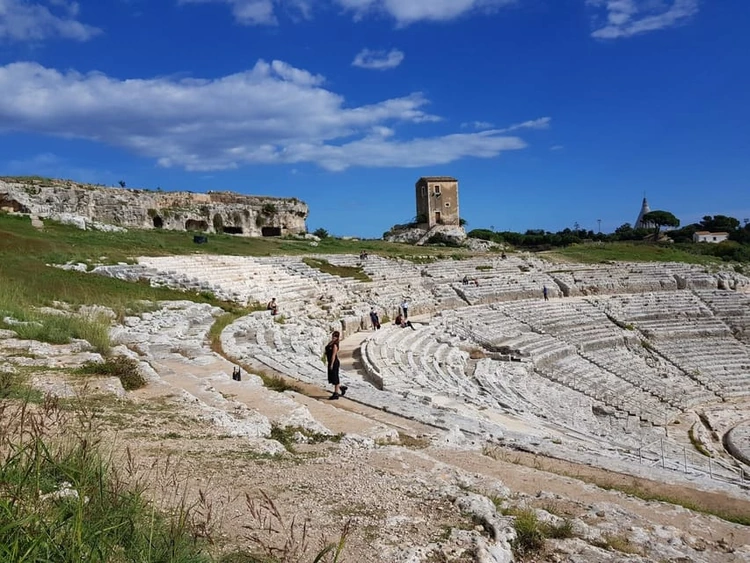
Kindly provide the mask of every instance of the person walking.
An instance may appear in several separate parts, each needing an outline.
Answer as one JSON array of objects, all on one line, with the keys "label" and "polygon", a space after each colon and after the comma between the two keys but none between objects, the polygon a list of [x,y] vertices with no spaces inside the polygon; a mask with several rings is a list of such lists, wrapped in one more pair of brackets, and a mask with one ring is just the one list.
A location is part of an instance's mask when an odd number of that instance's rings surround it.
[{"label": "person walking", "polygon": [[545,284],[543,287],[543,297],[544,301],[548,301],[548,289]]},{"label": "person walking", "polygon": [[334,386],[333,394],[329,398],[329,400],[337,400],[340,396],[344,396],[348,388],[340,385],[340,380],[339,373],[340,363],[338,355],[340,343],[340,331],[333,331],[331,339],[325,348],[325,353],[327,361],[327,371],[328,383]]}]

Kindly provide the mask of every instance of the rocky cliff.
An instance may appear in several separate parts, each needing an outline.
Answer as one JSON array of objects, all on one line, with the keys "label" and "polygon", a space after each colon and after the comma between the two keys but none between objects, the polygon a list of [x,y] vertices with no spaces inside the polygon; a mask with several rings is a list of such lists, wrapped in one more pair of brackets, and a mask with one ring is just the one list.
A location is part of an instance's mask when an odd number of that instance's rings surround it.
[{"label": "rocky cliff", "polygon": [[78,183],[67,180],[56,180],[34,177],[0,178],[0,209],[56,219],[64,218],[78,218],[81,225],[92,222],[128,228],[201,231],[209,233],[220,232],[245,236],[274,236],[304,233],[308,208],[305,203],[295,198],[281,198],[258,196],[247,196],[230,192],[193,193],[189,192],[170,192],[104,187]]}]

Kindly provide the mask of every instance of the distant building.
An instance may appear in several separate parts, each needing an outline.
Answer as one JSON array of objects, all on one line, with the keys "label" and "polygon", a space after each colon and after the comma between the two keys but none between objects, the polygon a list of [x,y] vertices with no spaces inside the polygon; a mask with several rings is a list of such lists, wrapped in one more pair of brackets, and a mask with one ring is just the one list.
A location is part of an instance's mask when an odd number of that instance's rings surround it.
[{"label": "distant building", "polygon": [[644,196],[641,209],[636,221],[634,225],[634,229],[650,229],[655,228],[654,224],[649,222],[645,222],[643,219],[644,216],[651,211],[648,204],[647,200]]},{"label": "distant building", "polygon": [[699,243],[697,242],[719,243],[724,241],[728,239],[729,233],[727,232],[716,232],[702,231],[698,231],[693,234],[693,242]]},{"label": "distant building", "polygon": [[452,177],[439,176],[437,177],[421,177],[416,184],[416,207],[417,221],[422,224],[426,223],[430,229],[436,225],[454,225],[458,226],[460,222],[458,200],[458,180]]}]

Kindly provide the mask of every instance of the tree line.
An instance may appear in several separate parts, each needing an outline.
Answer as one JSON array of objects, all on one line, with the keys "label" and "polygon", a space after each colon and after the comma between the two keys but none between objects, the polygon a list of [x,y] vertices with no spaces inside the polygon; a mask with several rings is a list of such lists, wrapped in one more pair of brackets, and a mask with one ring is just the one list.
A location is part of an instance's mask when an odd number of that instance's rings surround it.
[{"label": "tree line", "polygon": [[[724,215],[706,216],[699,222],[680,227],[680,221],[670,212],[659,210],[645,214],[642,220],[652,228],[634,228],[630,223],[626,223],[617,228],[611,233],[596,233],[592,230],[581,229],[578,225],[555,232],[538,229],[530,229],[523,233],[508,231],[495,231],[491,229],[475,229],[468,232],[469,237],[505,244],[529,250],[544,250],[576,244],[598,242],[619,242],[626,241],[646,243],[673,244],[683,250],[699,254],[713,255],[725,260],[750,261],[750,221],[744,218],[742,226],[738,219]],[[728,240],[721,243],[693,243],[693,236],[696,231],[728,232]],[[662,231],[663,227],[670,227],[670,230]]]}]

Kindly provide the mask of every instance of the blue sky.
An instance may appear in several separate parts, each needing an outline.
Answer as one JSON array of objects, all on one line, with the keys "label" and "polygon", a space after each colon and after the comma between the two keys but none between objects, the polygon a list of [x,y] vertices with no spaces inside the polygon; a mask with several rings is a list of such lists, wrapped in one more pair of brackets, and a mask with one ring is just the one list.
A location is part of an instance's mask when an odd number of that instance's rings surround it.
[{"label": "blue sky", "polygon": [[392,225],[414,217],[414,182],[423,175],[453,175],[459,179],[461,216],[474,228],[558,230],[575,225],[606,232],[636,219],[645,192],[652,209],[669,209],[686,225],[709,213],[750,218],[750,2],[743,0],[273,0],[0,0],[0,175],[36,174],[104,184],[170,190],[231,190],[250,194],[298,197],[310,204],[309,230],[323,227],[335,234],[378,237]]}]

